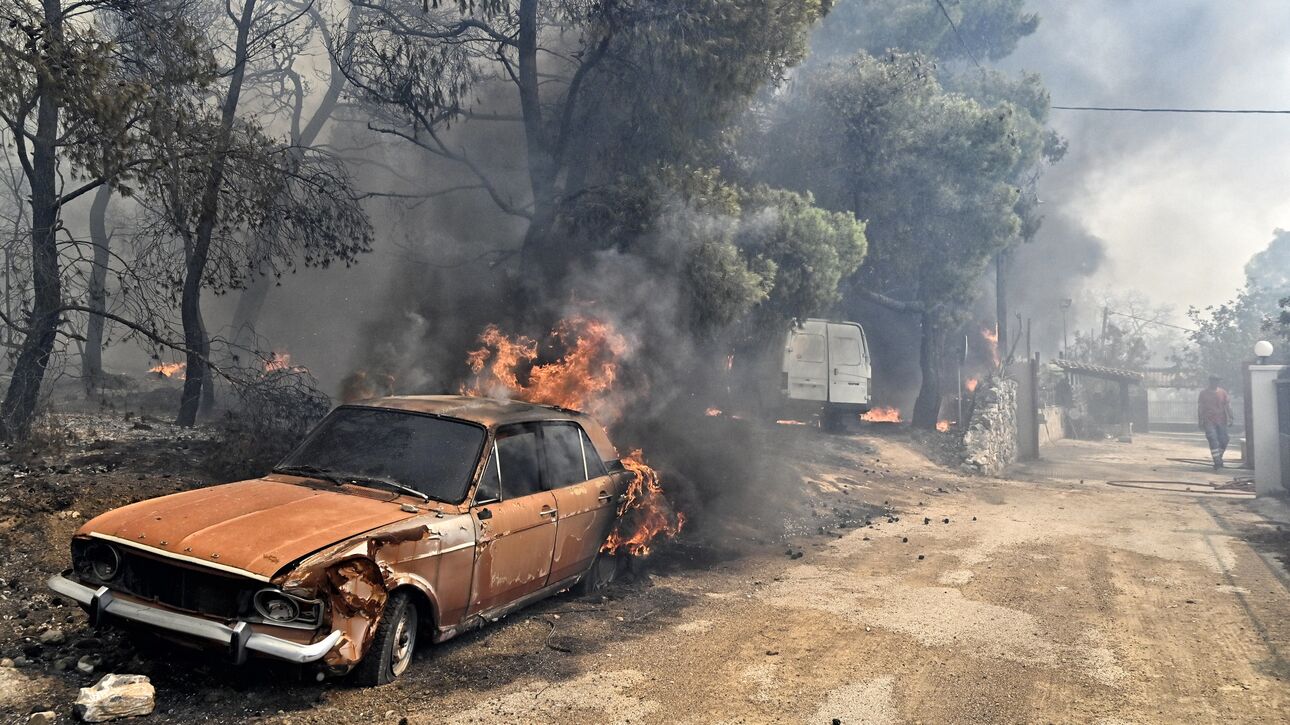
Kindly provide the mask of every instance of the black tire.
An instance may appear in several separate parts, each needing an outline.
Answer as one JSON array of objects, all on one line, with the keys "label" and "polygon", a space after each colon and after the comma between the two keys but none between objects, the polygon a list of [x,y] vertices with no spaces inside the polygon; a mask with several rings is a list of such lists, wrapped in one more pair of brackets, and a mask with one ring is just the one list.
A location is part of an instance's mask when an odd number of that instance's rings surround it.
[{"label": "black tire", "polygon": [[397,591],[389,596],[367,653],[354,671],[353,676],[357,684],[369,687],[387,684],[402,674],[411,662],[415,648],[419,623],[417,607],[408,592]]},{"label": "black tire", "polygon": [[575,595],[582,596],[602,591],[614,581],[622,564],[622,558],[614,555],[601,552],[596,557],[586,574],[570,589]]}]

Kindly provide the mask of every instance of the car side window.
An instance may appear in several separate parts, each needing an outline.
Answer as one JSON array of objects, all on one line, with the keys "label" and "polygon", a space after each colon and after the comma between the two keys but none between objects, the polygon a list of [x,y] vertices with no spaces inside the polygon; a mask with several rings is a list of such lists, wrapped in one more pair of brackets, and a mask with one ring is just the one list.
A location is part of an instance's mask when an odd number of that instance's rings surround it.
[{"label": "car side window", "polygon": [[532,428],[517,428],[499,431],[495,445],[497,453],[496,457],[500,487],[500,498],[504,501],[542,491],[538,447],[538,431]]},{"label": "car side window", "polygon": [[602,461],[598,452],[590,440],[585,431],[580,430],[580,441],[586,466],[587,478],[592,479],[607,475],[604,461]]},{"label": "car side window", "polygon": [[476,505],[499,501],[501,497],[501,487],[499,471],[499,462],[498,447],[495,442],[491,448],[486,466],[481,476],[479,484],[476,490],[475,501]]},{"label": "car side window", "polygon": [[588,477],[581,439],[582,431],[578,426],[566,423],[553,423],[543,425],[544,447],[549,477],[548,488],[558,488],[586,481]]}]

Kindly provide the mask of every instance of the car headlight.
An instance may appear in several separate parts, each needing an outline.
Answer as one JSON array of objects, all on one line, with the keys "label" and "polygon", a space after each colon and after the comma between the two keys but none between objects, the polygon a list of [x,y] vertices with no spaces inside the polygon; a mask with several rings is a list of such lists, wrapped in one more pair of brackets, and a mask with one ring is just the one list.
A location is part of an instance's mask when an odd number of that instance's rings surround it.
[{"label": "car headlight", "polygon": [[114,546],[106,542],[96,541],[87,546],[83,554],[84,565],[97,580],[104,582],[111,581],[120,573],[121,567],[120,555]]},{"label": "car headlight", "polygon": [[267,588],[254,593],[253,602],[256,613],[266,622],[276,624],[304,626],[315,626],[321,622],[321,602],[292,595],[277,589]]}]

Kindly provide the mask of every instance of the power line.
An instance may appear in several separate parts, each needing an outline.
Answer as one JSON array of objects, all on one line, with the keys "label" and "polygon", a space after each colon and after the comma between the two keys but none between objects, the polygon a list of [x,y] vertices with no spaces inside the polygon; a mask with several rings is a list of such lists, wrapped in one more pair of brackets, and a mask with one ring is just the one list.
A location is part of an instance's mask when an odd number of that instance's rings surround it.
[{"label": "power line", "polygon": [[1055,105],[1050,108],[1057,110],[1106,112],[1164,113],[1197,114],[1234,114],[1257,115],[1290,115],[1290,110],[1264,109],[1221,109],[1199,108],[1156,108],[1122,107],[1082,106],[1061,106]]},{"label": "power line", "polygon": [[952,29],[959,42],[978,69],[984,70],[971,47],[967,43],[961,34],[958,27],[952,19],[945,6],[941,0],[935,0],[943,15]]}]

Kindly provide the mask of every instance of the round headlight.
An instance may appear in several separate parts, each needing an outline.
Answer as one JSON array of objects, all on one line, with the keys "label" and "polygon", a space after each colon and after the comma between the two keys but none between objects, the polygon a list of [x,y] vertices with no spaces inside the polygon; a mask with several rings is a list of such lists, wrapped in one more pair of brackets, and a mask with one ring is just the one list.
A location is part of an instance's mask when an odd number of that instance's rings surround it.
[{"label": "round headlight", "polygon": [[286,596],[279,592],[272,590],[262,590],[255,595],[254,604],[257,611],[265,620],[276,622],[290,622],[296,620],[300,613],[299,606],[294,599]]},{"label": "round headlight", "polygon": [[85,561],[94,577],[102,582],[110,581],[119,574],[121,567],[120,557],[115,547],[105,542],[94,542],[87,547],[84,554]]}]

